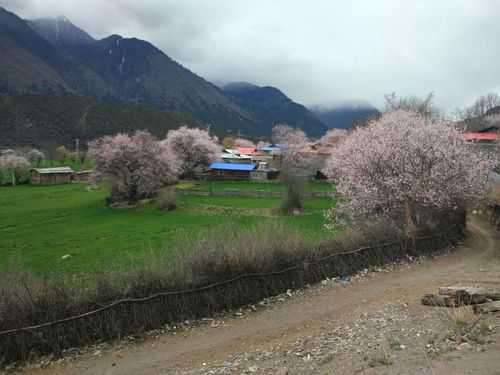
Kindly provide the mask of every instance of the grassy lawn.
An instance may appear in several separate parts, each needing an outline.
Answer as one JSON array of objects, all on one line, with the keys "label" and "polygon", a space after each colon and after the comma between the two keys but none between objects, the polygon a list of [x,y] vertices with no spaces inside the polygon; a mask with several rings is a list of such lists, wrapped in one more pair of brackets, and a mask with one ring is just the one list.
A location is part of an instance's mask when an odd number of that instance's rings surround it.
[{"label": "grassy lawn", "polygon": [[[253,190],[268,191],[285,191],[285,186],[280,180],[272,180],[270,181],[206,181],[186,182],[178,184],[178,189],[192,189],[204,191],[215,190],[234,190],[249,191]],[[310,181],[306,190],[313,191],[332,191],[332,185],[325,181]]]},{"label": "grassy lawn", "polygon": [[[211,197],[199,196],[181,196],[178,201],[179,209],[169,212],[162,212],[152,205],[131,209],[110,209],[105,206],[104,199],[107,194],[104,190],[88,191],[83,183],[66,185],[43,187],[25,185],[16,187],[0,187],[0,269],[8,265],[11,259],[40,274],[55,273],[71,273],[106,271],[113,267],[127,266],[152,252],[161,257],[181,245],[187,238],[192,238],[204,230],[215,230],[225,224],[235,224],[243,228],[265,221],[280,221],[301,233],[306,239],[316,240],[333,235],[323,228],[323,211],[332,205],[332,200],[325,198],[315,198],[306,201],[306,213],[296,216],[278,216],[275,211],[280,205],[280,198]],[[65,254],[70,254],[70,258],[62,259]]]}]

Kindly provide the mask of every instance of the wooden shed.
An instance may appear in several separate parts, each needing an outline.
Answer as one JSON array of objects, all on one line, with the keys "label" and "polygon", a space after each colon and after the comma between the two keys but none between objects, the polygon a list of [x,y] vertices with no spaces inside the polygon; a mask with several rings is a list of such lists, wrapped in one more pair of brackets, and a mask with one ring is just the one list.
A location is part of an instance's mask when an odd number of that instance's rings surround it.
[{"label": "wooden shed", "polygon": [[88,182],[91,174],[92,174],[93,171],[91,170],[81,170],[83,171],[75,172],[73,175],[73,182]]},{"label": "wooden shed", "polygon": [[31,176],[30,183],[33,185],[50,185],[63,184],[70,183],[74,172],[70,167],[56,167],[54,168],[35,168],[31,170]]},{"label": "wooden shed", "polygon": [[215,162],[217,163],[212,163],[209,167],[210,178],[213,179],[238,180],[250,180],[250,172],[256,168],[256,164],[221,163]]}]

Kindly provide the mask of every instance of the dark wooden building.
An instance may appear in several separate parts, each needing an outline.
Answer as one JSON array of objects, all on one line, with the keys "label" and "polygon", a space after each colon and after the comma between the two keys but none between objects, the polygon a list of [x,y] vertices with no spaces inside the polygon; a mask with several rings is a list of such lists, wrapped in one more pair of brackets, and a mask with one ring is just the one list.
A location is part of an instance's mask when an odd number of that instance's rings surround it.
[{"label": "dark wooden building", "polygon": [[63,184],[70,183],[74,172],[70,167],[57,167],[55,168],[35,168],[31,170],[31,176],[30,183],[34,185],[50,185]]},{"label": "dark wooden building", "polygon": [[210,179],[236,180],[250,180],[250,173],[257,168],[255,164],[224,163],[217,163],[212,163],[209,167],[209,175]]}]

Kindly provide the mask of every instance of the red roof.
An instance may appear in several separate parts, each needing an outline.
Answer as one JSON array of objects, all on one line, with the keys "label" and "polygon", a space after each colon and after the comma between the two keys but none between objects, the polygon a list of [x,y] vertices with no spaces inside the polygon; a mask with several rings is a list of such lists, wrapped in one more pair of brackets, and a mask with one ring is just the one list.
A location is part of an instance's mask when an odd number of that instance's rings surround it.
[{"label": "red roof", "polygon": [[475,132],[473,133],[464,133],[464,136],[465,140],[472,141],[496,141],[498,137],[496,133],[488,132],[483,133]]},{"label": "red roof", "polygon": [[255,153],[256,152],[256,148],[254,147],[237,147],[237,149],[241,154],[250,155]]}]

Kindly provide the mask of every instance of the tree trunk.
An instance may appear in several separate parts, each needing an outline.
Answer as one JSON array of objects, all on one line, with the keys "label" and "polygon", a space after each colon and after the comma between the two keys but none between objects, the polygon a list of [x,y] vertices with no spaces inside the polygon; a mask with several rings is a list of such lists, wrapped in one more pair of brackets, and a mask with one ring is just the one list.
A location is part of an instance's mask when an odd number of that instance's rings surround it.
[{"label": "tree trunk", "polygon": [[412,244],[415,245],[416,235],[416,226],[413,220],[413,209],[411,205],[408,201],[406,201],[404,206],[405,224],[405,230],[407,238],[411,239],[412,240]]},{"label": "tree trunk", "polygon": [[11,176],[11,180],[13,188],[15,185],[16,187],[16,179],[15,172],[12,172]]}]

